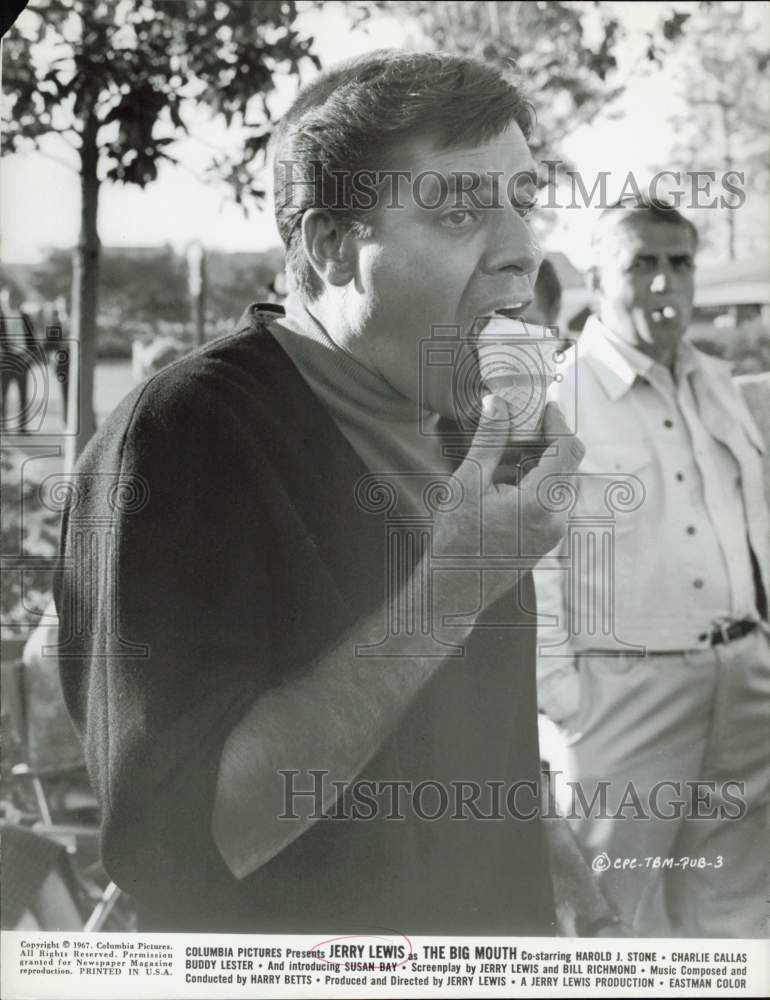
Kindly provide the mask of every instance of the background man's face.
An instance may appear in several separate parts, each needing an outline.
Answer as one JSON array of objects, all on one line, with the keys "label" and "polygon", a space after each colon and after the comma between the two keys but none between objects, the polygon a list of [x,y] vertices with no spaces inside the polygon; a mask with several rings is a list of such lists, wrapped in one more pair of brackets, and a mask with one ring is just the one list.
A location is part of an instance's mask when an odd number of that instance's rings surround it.
[{"label": "background man's face", "polygon": [[[430,337],[433,325],[456,326],[466,338],[478,327],[476,320],[498,309],[526,305],[532,298],[532,284],[542,256],[525,219],[536,196],[535,184],[521,175],[535,170],[524,135],[514,124],[496,138],[484,144],[437,152],[428,137],[404,144],[395,152],[388,168],[411,171],[411,178],[432,170],[451,180],[459,171],[480,176],[482,184],[474,197],[467,193],[441,198],[438,183],[426,177],[415,200],[412,183],[401,183],[401,208],[381,206],[372,218],[372,236],[361,240],[356,303],[358,338],[350,347],[405,397],[424,400],[430,409],[450,418],[454,416],[451,379],[446,368],[429,367],[420,372],[420,342]],[[506,180],[518,175],[515,205],[507,199]],[[494,177],[493,171],[501,177],[498,194],[483,189]],[[426,207],[441,201],[440,207]]]},{"label": "background man's face", "polygon": [[694,273],[695,241],[689,227],[659,222],[641,217],[618,224],[606,234],[599,248],[598,287],[601,319],[616,335],[653,356],[664,355],[680,341],[690,324],[694,293]]}]

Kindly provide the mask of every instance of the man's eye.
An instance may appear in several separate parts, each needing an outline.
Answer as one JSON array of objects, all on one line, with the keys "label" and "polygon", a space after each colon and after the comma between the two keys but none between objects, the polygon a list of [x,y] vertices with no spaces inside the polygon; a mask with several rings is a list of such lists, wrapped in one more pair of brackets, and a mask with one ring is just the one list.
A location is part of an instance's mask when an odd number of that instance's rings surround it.
[{"label": "man's eye", "polygon": [[682,270],[684,271],[692,269],[693,265],[693,259],[689,256],[685,255],[683,256],[678,256],[671,258],[672,266],[677,270]]},{"label": "man's eye", "polygon": [[476,222],[477,217],[475,212],[465,209],[457,209],[449,212],[442,216],[440,220],[442,225],[450,229],[466,228]]}]

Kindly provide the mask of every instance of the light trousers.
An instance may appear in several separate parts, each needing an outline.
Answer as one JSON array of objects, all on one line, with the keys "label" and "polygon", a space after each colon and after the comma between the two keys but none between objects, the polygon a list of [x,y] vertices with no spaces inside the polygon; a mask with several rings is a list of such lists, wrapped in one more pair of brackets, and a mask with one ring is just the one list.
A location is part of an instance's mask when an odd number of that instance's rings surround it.
[{"label": "light trousers", "polygon": [[554,721],[545,753],[554,772],[554,793],[584,852],[624,920],[642,936],[679,937],[766,937],[768,932],[768,803],[770,799],[770,633],[764,624],[740,639],[692,652],[653,654],[637,659],[584,654],[549,678],[540,691],[540,708]]}]

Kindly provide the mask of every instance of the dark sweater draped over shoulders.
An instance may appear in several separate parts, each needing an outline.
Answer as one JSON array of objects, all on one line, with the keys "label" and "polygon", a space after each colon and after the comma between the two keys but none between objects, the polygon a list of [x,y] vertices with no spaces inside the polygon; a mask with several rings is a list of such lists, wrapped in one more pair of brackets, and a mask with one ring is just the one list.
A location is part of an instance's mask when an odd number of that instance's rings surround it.
[{"label": "dark sweater draped over shoulders", "polygon": [[[357,507],[353,488],[367,471],[269,332],[270,313],[250,307],[237,332],[163,369],[125,398],[92,440],[79,461],[62,527],[61,558],[55,587],[60,623],[60,673],[65,698],[85,748],[90,776],[103,812],[102,853],[110,877],[137,900],[143,929],[339,933],[372,925],[411,933],[552,934],[553,912],[546,850],[539,819],[421,820],[406,809],[405,820],[322,820],[254,874],[237,881],[221,860],[210,831],[219,760],[227,735],[256,698],[322,658],[355,622],[374,612],[384,602],[385,526],[382,518]],[[463,657],[442,667],[362,776],[373,780],[538,782],[532,583],[527,573],[514,599],[485,616],[488,627],[476,630]]]}]

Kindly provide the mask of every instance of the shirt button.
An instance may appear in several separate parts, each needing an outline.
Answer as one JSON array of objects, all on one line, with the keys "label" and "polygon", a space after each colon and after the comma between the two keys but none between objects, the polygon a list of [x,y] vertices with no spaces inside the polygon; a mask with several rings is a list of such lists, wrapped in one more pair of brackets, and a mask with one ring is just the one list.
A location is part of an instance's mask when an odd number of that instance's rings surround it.
[{"label": "shirt button", "polygon": [[696,578],[693,582],[693,586],[697,589],[702,589],[704,585],[704,581],[700,578]]},{"label": "shirt button", "polygon": [[702,642],[706,642],[709,638],[707,633],[701,633],[698,637],[698,641]]},{"label": "shirt button", "polygon": [[673,422],[671,419],[667,418],[663,421],[664,426],[667,428],[672,428],[673,426]]},{"label": "shirt button", "polygon": [[682,472],[677,472],[675,476],[676,480],[680,482],[684,480],[684,476]]},{"label": "shirt button", "polygon": [[686,530],[689,536],[690,535],[694,535],[696,532],[696,530],[694,526],[688,526]]}]

